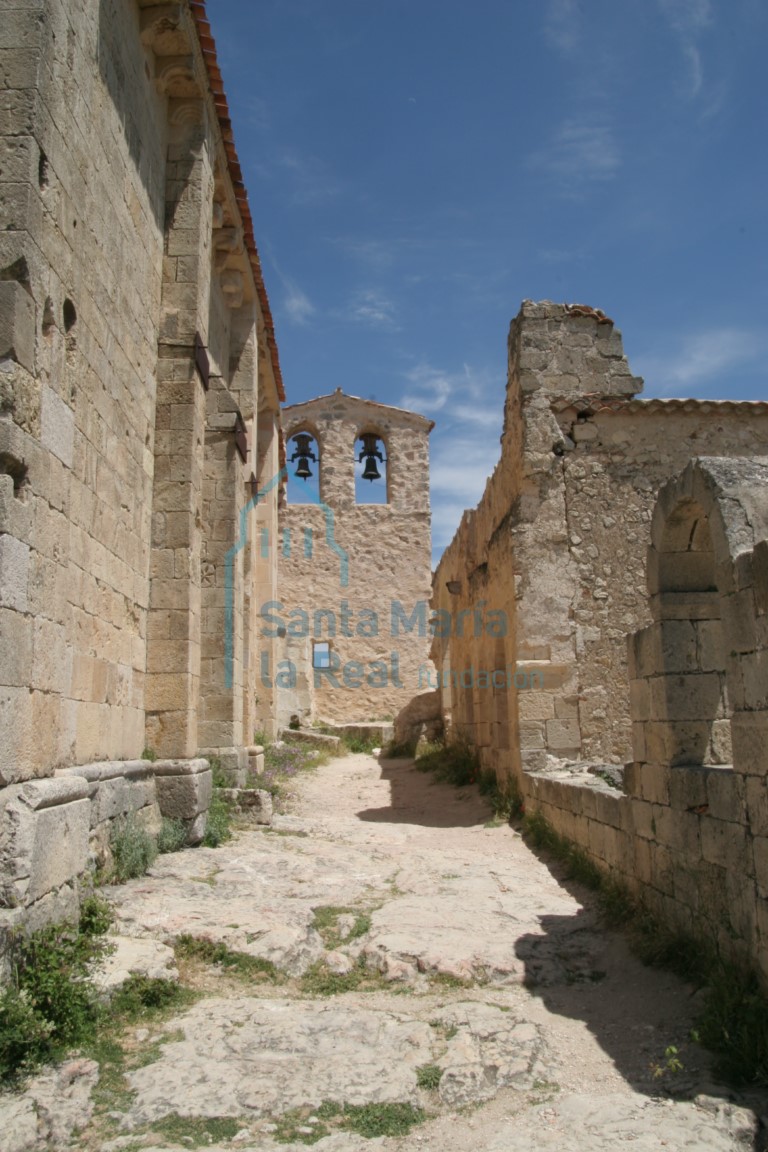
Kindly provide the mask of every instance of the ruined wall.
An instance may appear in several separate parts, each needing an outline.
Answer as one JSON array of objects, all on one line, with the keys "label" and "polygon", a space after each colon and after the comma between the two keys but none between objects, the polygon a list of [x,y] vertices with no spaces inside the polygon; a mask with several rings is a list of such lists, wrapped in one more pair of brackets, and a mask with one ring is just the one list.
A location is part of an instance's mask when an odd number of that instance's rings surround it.
[{"label": "ruined wall", "polygon": [[750,957],[768,980],[768,742],[768,671],[765,628],[768,607],[768,465],[763,461],[701,458],[664,486],[654,512],[647,575],[651,623],[628,637],[634,758],[624,773],[624,794],[578,766],[568,771],[564,766],[524,775],[529,808],[540,812],[560,834],[579,844],[597,864],[635,891],[655,913],[679,930],[709,937],[724,954]]},{"label": "ruined wall", "polygon": [[[501,744],[501,727],[493,728],[494,704],[485,701],[477,687],[463,688],[460,680],[489,667],[493,647],[486,627],[480,637],[435,638],[434,658],[455,673],[443,706],[479,745],[484,760],[496,767],[544,767],[547,755],[577,759],[587,757],[621,764],[630,757],[629,684],[624,637],[648,620],[643,576],[652,507],[660,486],[700,451],[738,456],[768,455],[768,405],[634,399],[641,382],[631,375],[617,330],[604,315],[591,309],[525,302],[510,331],[508,384],[501,458],[477,509],[467,515],[439,567],[434,580],[434,606],[461,610],[484,598],[485,607],[507,611],[510,639],[497,655],[514,668],[506,705],[511,748]],[[449,581],[462,590],[453,597],[446,590]]]},{"label": "ruined wall", "polygon": [[[282,659],[292,663],[296,675],[275,666],[270,672],[278,689],[278,719],[285,725],[292,714],[332,721],[362,721],[393,716],[425,684],[429,669],[428,608],[431,575],[428,440],[432,423],[422,417],[388,406],[343,395],[339,392],[283,411],[286,440],[302,429],[313,433],[320,447],[320,505],[288,504],[280,511],[278,598],[282,607],[274,610],[264,632],[285,628]],[[388,504],[365,504],[355,502],[354,466],[356,438],[370,430],[381,436],[387,460]],[[327,674],[312,670],[312,641],[330,640],[333,666]],[[293,614],[306,612],[308,624]],[[324,617],[314,620],[317,611],[329,613]]]}]

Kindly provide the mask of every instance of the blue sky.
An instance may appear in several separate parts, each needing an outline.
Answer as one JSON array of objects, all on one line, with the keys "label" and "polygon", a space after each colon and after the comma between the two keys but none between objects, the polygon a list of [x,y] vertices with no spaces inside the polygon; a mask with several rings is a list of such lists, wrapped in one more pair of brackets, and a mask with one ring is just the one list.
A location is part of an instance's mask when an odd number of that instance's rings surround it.
[{"label": "blue sky", "polygon": [[768,47],[768,4],[761,0],[404,0],[208,0],[272,307],[289,403],[295,403],[336,389],[421,411],[437,422],[432,437],[433,540],[436,556],[450,540],[463,508],[475,505],[497,457],[505,381],[507,326],[524,298],[586,303],[604,309],[622,330],[632,370],[646,378],[645,395],[768,399],[768,97],[764,66]]}]

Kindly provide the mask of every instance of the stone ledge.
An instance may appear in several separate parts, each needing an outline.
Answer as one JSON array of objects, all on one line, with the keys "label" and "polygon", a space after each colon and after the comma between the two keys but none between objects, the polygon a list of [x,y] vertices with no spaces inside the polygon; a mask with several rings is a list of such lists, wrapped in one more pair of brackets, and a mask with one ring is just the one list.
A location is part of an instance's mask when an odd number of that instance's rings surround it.
[{"label": "stone ledge", "polygon": [[180,776],[191,776],[210,771],[210,762],[202,757],[188,760],[178,759],[157,760],[151,765],[152,771],[156,777]]},{"label": "stone ledge", "polygon": [[82,777],[90,782],[97,782],[122,777],[134,779],[142,779],[151,776],[154,768],[153,762],[146,760],[136,760],[134,761],[105,761],[59,769],[55,770],[54,777],[58,778],[75,776]]},{"label": "stone ledge", "polygon": [[76,770],[72,770],[72,774],[62,778],[58,776],[8,786],[0,794],[0,803],[5,809],[15,801],[20,801],[33,811],[38,811],[72,803],[89,797],[90,791],[87,779]]}]

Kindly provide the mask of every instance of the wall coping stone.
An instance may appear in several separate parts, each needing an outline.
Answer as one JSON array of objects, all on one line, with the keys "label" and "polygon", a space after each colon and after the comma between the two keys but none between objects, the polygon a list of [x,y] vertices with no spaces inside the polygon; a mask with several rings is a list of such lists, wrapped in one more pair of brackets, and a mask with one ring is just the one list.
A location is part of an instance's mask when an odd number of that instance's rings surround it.
[{"label": "wall coping stone", "polygon": [[155,776],[184,776],[195,775],[210,771],[210,766],[208,760],[202,758],[188,759],[172,759],[155,761],[151,766]]},{"label": "wall coping stone", "polygon": [[96,782],[121,777],[126,777],[142,779],[152,775],[154,764],[148,760],[135,760],[133,761],[111,761],[99,762],[56,770],[55,777],[60,777],[80,776],[91,782]]}]

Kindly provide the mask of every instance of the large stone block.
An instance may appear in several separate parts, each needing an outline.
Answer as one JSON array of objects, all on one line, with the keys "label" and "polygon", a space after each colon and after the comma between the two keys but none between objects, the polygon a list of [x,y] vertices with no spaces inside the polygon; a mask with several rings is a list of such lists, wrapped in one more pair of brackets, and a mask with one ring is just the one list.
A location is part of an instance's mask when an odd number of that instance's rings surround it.
[{"label": "large stone block", "polygon": [[5,793],[5,802],[0,819],[0,875],[2,879],[2,903],[7,906],[28,905],[65,884],[73,882],[85,869],[87,863],[90,816],[87,780],[74,776],[67,778],[45,779],[12,786]]},{"label": "large stone block", "polygon": [[213,786],[212,775],[208,762],[202,758],[188,761],[175,760],[157,761],[154,765],[156,790],[158,802],[162,815],[169,818],[187,821],[193,821],[210,807]]},{"label": "large stone block", "polygon": [[768,775],[768,711],[756,711],[754,712],[735,712],[731,719],[731,733],[733,748],[733,766],[735,770],[747,775]]},{"label": "large stone block", "polygon": [[26,612],[28,607],[28,589],[30,566],[30,549],[28,545],[7,534],[0,535],[0,606],[10,608],[20,612]]},{"label": "large stone block", "polygon": [[10,280],[0,281],[0,359],[14,359],[31,373],[35,372],[35,303],[26,285]]},{"label": "large stone block", "polygon": [[52,389],[44,385],[41,398],[41,443],[47,448],[68,468],[72,468],[74,445],[74,412]]}]

